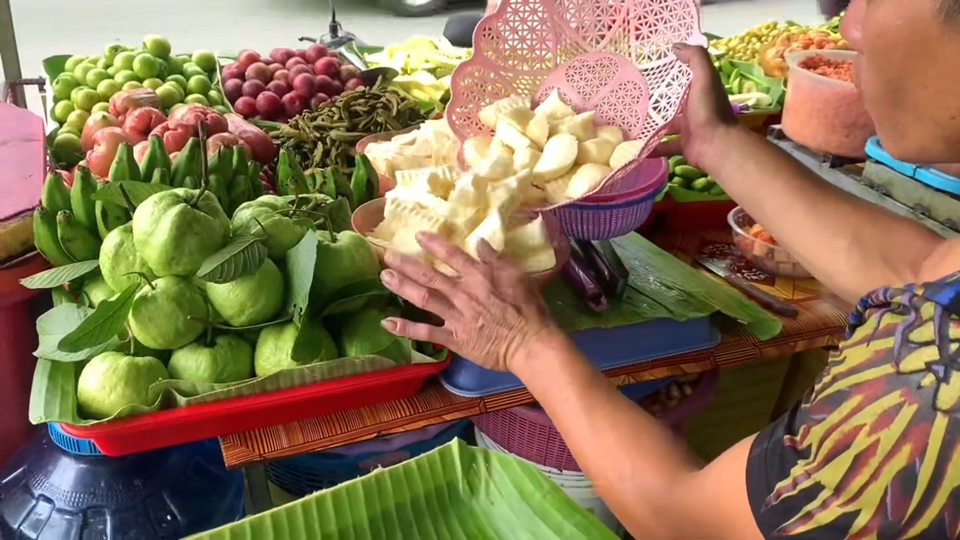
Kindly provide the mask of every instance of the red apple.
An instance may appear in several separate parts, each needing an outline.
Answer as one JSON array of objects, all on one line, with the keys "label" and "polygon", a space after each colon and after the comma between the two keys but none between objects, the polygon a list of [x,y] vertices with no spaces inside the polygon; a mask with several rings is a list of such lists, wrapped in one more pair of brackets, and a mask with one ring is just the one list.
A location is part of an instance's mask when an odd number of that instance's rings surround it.
[{"label": "red apple", "polygon": [[345,82],[350,80],[359,76],[359,69],[351,64],[344,64],[339,67],[340,76],[340,80]]},{"label": "red apple", "polygon": [[313,70],[316,75],[325,75],[331,78],[339,78],[340,72],[340,65],[338,60],[330,57],[324,57],[313,64]]},{"label": "red apple", "polygon": [[333,83],[334,81],[329,77],[325,75],[321,75],[316,77],[316,81],[315,90],[318,93],[322,93],[328,96],[334,95],[336,88]]},{"label": "red apple", "polygon": [[331,99],[327,95],[322,93],[318,93],[311,98],[310,103],[311,108],[314,109],[318,108],[321,105],[329,101]]},{"label": "red apple", "polygon": [[334,96],[338,96],[343,93],[344,89],[344,85],[339,80],[333,79],[331,83],[331,89],[332,93],[328,95]]},{"label": "red apple", "polygon": [[239,54],[237,63],[245,70],[251,65],[255,63],[260,62],[260,54],[255,51],[248,49],[244,49]]},{"label": "red apple", "polygon": [[257,62],[248,67],[245,72],[245,76],[248,81],[253,80],[258,80],[265,85],[272,80],[272,73],[267,65],[261,62]]},{"label": "red apple", "polygon": [[287,117],[292,118],[302,113],[305,107],[305,102],[302,97],[295,93],[291,92],[280,99]]},{"label": "red apple", "polygon": [[307,52],[306,49],[299,49],[295,51],[297,57],[298,57],[305,60]]},{"label": "red apple", "polygon": [[98,177],[102,179],[106,179],[119,147],[121,143],[131,144],[132,142],[127,134],[119,127],[107,127],[98,131],[93,138],[93,148],[86,155],[86,162],[91,172]]},{"label": "red apple", "polygon": [[289,70],[298,65],[307,65],[307,62],[303,58],[299,57],[293,57],[285,63],[285,69]]},{"label": "red apple", "polygon": [[270,55],[270,59],[279,64],[284,64],[296,55],[295,51],[289,48],[276,48],[271,51]]},{"label": "red apple", "polygon": [[312,65],[320,59],[327,56],[328,50],[323,45],[319,44],[315,44],[308,48],[304,57],[307,62]]},{"label": "red apple", "polygon": [[274,80],[267,85],[266,90],[273,93],[282,98],[285,95],[290,92],[290,87],[283,82]]},{"label": "red apple", "polygon": [[317,83],[316,78],[309,74],[301,74],[294,80],[292,85],[293,91],[302,97],[306,100],[310,99],[317,91]]},{"label": "red apple", "polygon": [[243,79],[245,69],[238,63],[231,63],[224,67],[222,73],[222,79],[225,81],[236,79]]},{"label": "red apple", "polygon": [[255,98],[266,89],[266,85],[262,82],[258,80],[249,80],[244,82],[242,86],[242,95],[245,96]]},{"label": "red apple", "polygon": [[313,73],[311,66],[305,65],[298,65],[289,70],[289,81],[295,80],[298,75],[302,74],[307,73],[312,75]]},{"label": "red apple", "polygon": [[359,78],[355,78],[348,81],[344,86],[345,91],[354,90],[360,88],[365,87],[363,80]]},{"label": "red apple", "polygon": [[241,79],[231,79],[223,82],[224,94],[225,96],[230,103],[234,102],[243,95],[242,90],[244,83]]},{"label": "red apple", "polygon": [[273,80],[279,82],[280,82],[286,85],[289,84],[290,78],[289,79],[290,72],[284,69],[285,70],[280,70],[273,74]]},{"label": "red apple", "polygon": [[265,91],[256,98],[256,108],[258,113],[265,116],[274,117],[281,107],[281,99],[278,95],[268,91]]},{"label": "red apple", "polygon": [[256,100],[252,97],[246,96],[242,96],[233,104],[234,110],[239,114],[245,118],[249,118],[257,114]]}]

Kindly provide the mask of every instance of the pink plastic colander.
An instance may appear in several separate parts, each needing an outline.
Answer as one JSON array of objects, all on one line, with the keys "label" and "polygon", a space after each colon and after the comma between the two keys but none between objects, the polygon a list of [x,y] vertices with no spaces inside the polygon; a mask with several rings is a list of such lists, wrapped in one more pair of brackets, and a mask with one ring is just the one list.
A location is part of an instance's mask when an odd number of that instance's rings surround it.
[{"label": "pink plastic colander", "polygon": [[672,45],[678,41],[704,46],[707,40],[701,33],[698,10],[694,0],[502,0],[496,12],[482,19],[474,32],[474,57],[458,66],[451,78],[451,97],[446,116],[452,129],[461,141],[473,136],[492,134],[479,120],[478,113],[485,106],[510,95],[531,96],[536,105],[556,88],[566,103],[578,112],[594,110],[599,123],[621,127],[628,139],[643,141],[635,160],[612,173],[597,192],[628,177],[659,141],[683,101],[692,76],[689,68],[678,61],[672,52]]}]

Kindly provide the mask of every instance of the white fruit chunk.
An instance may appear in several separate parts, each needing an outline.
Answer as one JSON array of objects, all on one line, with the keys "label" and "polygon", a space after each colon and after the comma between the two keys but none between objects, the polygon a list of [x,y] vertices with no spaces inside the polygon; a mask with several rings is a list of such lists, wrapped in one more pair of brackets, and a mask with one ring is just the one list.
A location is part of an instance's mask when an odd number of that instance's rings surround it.
[{"label": "white fruit chunk", "polygon": [[500,120],[496,126],[496,132],[495,139],[500,141],[515,151],[524,148],[529,148],[533,143],[525,136],[523,132],[518,129],[511,122],[504,120]]},{"label": "white fruit chunk", "polygon": [[548,203],[552,205],[559,204],[568,201],[569,199],[566,194],[567,188],[574,172],[570,172],[560,177],[547,183],[543,186]]},{"label": "white fruit chunk", "polygon": [[527,129],[529,123],[534,117],[534,113],[525,105],[517,105],[505,109],[500,112],[497,123],[506,122],[514,127],[522,133]]},{"label": "white fruit chunk", "polygon": [[590,163],[581,166],[576,170],[567,186],[565,194],[568,199],[580,199],[595,190],[610,173],[613,170],[604,165]]},{"label": "white fruit chunk", "polygon": [[502,142],[494,139],[486,155],[473,170],[476,174],[485,178],[494,179],[506,178],[514,173],[513,166],[513,151]]},{"label": "white fruit chunk", "polygon": [[515,171],[533,170],[542,155],[539,151],[532,148],[525,148],[515,152],[513,158],[513,167]]},{"label": "white fruit chunk", "polygon": [[485,107],[478,113],[478,119],[487,127],[491,129],[495,129],[502,111],[518,106],[524,107],[528,109],[530,108],[529,100],[518,96],[510,96]]},{"label": "white fruit chunk", "polygon": [[535,181],[548,181],[558,178],[570,170],[576,160],[578,149],[578,142],[575,136],[568,134],[559,134],[550,138],[545,145],[541,157],[533,171]]},{"label": "white fruit chunk", "polygon": [[546,228],[540,216],[536,220],[509,230],[507,234],[505,252],[509,258],[518,262],[525,272],[532,273],[545,271],[553,268],[556,264],[555,252],[549,240]]},{"label": "white fruit chunk", "polygon": [[607,126],[604,126],[597,129],[597,137],[609,140],[615,145],[621,144],[624,140],[623,132],[619,127],[611,125]]},{"label": "white fruit chunk", "polygon": [[549,120],[559,120],[565,118],[570,117],[575,115],[575,111],[562,100],[558,90],[554,90],[534,111],[538,115],[546,115]]},{"label": "white fruit chunk", "polygon": [[467,167],[471,168],[475,167],[482,161],[489,151],[493,138],[484,136],[478,136],[467,139],[463,144],[463,157]]},{"label": "white fruit chunk", "polygon": [[488,180],[480,175],[473,173],[466,173],[457,180],[454,188],[451,192],[448,201],[449,205],[470,208],[479,208],[485,205],[487,196]]},{"label": "white fruit chunk", "polygon": [[551,125],[551,135],[561,134],[566,133],[574,135],[578,141],[583,142],[596,138],[596,130],[594,124],[595,113],[591,111],[579,114],[573,117],[558,121]]},{"label": "white fruit chunk", "polygon": [[642,147],[641,141],[627,141],[618,145],[611,156],[609,164],[612,169],[616,170],[634,160],[636,156]]},{"label": "white fruit chunk", "polygon": [[486,240],[495,251],[499,252],[503,250],[505,246],[505,232],[503,219],[499,212],[491,211],[487,216],[467,237],[464,242],[464,250],[473,257],[479,259],[479,246],[481,240]]},{"label": "white fruit chunk", "polygon": [[550,128],[548,116],[545,114],[536,114],[533,118],[527,125],[525,133],[530,140],[540,148],[544,146],[549,137]]},{"label": "white fruit chunk", "polygon": [[585,142],[581,142],[578,147],[577,164],[584,164],[591,163],[607,166],[616,146],[614,143],[606,139],[598,137]]}]

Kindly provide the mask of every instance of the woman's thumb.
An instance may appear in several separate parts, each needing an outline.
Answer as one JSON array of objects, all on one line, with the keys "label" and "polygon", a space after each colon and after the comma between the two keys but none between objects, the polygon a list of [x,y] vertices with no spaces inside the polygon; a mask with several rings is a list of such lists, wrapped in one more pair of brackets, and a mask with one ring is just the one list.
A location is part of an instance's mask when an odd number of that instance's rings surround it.
[{"label": "woman's thumb", "polygon": [[687,65],[695,72],[705,68],[713,69],[709,54],[705,48],[684,43],[675,43],[672,48],[674,53],[678,60]]}]

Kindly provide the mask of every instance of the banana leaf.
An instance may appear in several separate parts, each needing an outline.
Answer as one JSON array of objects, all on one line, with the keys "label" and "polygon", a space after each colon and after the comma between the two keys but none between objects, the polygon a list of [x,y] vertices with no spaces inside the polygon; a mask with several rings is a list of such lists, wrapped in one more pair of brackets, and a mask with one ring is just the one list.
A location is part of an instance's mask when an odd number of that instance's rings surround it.
[{"label": "banana leaf", "polygon": [[560,280],[554,280],[544,291],[544,298],[554,318],[565,331],[571,332],[593,328],[612,328],[640,323],[659,318],[666,318],[681,321],[705,317],[715,313],[721,313],[741,323],[761,341],[778,335],[782,327],[780,320],[732,288],[705,275],[669,254],[638,234],[633,233],[612,241],[630,274],[627,291],[622,301],[612,302],[610,308],[603,312],[594,312],[588,308],[573,289]]},{"label": "banana leaf", "polygon": [[428,538],[443,540],[535,538],[541,540],[615,539],[615,535],[530,464],[511,456],[467,445],[458,439],[426,454],[389,468],[377,470],[363,477],[308,496],[289,504],[189,538],[193,540],[288,540],[327,539],[378,540]]}]

